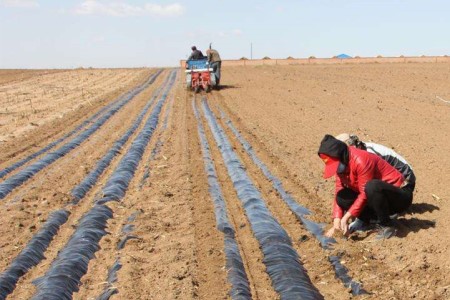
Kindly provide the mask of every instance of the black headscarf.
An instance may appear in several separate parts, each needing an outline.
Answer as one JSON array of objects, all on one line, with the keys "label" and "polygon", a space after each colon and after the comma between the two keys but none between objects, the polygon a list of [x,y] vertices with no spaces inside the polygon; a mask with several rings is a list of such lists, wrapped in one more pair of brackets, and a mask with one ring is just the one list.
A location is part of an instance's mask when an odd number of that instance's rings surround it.
[{"label": "black headscarf", "polygon": [[319,149],[318,154],[325,154],[329,156],[338,158],[340,161],[346,165],[348,165],[349,158],[348,147],[345,143],[335,138],[332,135],[326,134],[322,140]]}]

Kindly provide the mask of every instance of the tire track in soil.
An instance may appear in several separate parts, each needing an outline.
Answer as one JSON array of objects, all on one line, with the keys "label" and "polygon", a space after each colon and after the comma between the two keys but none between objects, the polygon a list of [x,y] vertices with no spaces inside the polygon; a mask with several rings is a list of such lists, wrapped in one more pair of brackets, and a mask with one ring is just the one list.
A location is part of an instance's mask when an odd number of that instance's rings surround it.
[{"label": "tire track in soil", "polygon": [[[215,164],[218,179],[221,185],[222,190],[227,207],[229,217],[236,230],[236,240],[238,244],[249,281],[253,299],[279,299],[278,295],[273,288],[265,266],[263,263],[263,256],[258,242],[254,236],[249,222],[229,176],[220,153],[217,147],[208,125],[202,113],[201,115],[206,136],[210,146],[211,156]],[[205,180],[205,176],[203,173],[203,178],[205,189],[208,183]],[[200,98],[197,101],[197,107],[200,107]],[[223,240],[221,246],[223,247]]]},{"label": "tire track in soil", "polygon": [[[293,242],[294,248],[297,252],[313,283],[319,290],[324,295],[325,299],[349,299],[351,296],[341,282],[335,278],[335,274],[327,258],[330,253],[321,248],[318,242],[311,233],[306,230],[293,213],[288,206],[280,197],[273,187],[271,182],[267,179],[258,166],[256,166],[243,147],[225,123],[223,119],[217,117],[220,116],[220,111],[215,108],[214,113],[227,134],[233,147],[238,154],[255,185],[260,191],[269,209],[273,215],[287,232]],[[301,195],[293,198],[296,199],[307,197],[309,195]],[[252,148],[257,151],[253,143]],[[217,106],[211,104],[210,108]]]},{"label": "tire track in soil", "polygon": [[[160,153],[151,163],[152,173],[148,184],[137,195],[129,197],[131,206],[142,211],[135,223],[136,227],[135,234],[142,239],[129,241],[122,254],[124,267],[118,272],[119,277],[118,286],[121,299],[193,299],[197,299],[199,284],[196,273],[197,267],[197,232],[194,216],[197,209],[192,194],[193,184],[189,168],[189,140],[186,107],[183,90],[178,80],[175,90],[175,100],[171,112],[171,124],[163,134],[166,138]],[[142,168],[137,178],[144,173]]]},{"label": "tire track in soil", "polygon": [[[113,171],[122,157],[116,156],[107,170],[102,175],[97,183],[91,191],[82,199],[78,205],[70,207],[72,213],[68,221],[63,225],[45,253],[47,259],[41,262],[37,267],[30,270],[19,282],[15,291],[12,295],[12,299],[16,297],[27,298],[31,295],[35,288],[31,283],[32,279],[38,277],[44,273],[49,264],[56,256],[59,250],[67,241],[73,232],[78,219],[88,210],[92,207],[92,198],[99,192],[109,176]],[[101,132],[97,133],[97,137],[107,137],[112,140],[107,144],[104,140],[100,140],[101,144],[107,146],[111,146],[118,137],[125,132],[134,120],[133,116],[137,116],[154,91],[158,83],[155,82],[141,93],[137,95],[139,104],[135,103],[129,106],[129,109],[124,111],[114,119],[117,126],[113,127],[109,126],[104,128],[111,127],[105,132]],[[51,211],[60,207],[68,203],[70,198],[69,194],[74,185],[81,181],[86,172],[75,178],[68,184],[64,188],[64,199],[58,199],[61,201],[47,202],[44,210]],[[62,161],[56,165],[61,166],[60,172],[67,173],[67,169],[74,169],[71,165],[72,160],[76,161],[75,165],[80,163],[80,158],[68,157],[68,162]],[[99,151],[95,158],[90,161],[91,168],[101,156],[106,152],[104,147],[98,147]],[[124,147],[122,153],[126,153],[126,150],[130,147],[130,143],[137,133],[135,132]],[[17,235],[23,241],[26,234],[21,233]],[[87,143],[87,146],[92,147],[91,143]],[[96,143],[93,149],[98,149]],[[143,127],[142,123],[137,132]],[[37,200],[43,195],[36,196]],[[49,184],[54,183],[51,179]],[[147,114],[151,113],[151,109]],[[110,147],[106,147],[108,151]]]}]

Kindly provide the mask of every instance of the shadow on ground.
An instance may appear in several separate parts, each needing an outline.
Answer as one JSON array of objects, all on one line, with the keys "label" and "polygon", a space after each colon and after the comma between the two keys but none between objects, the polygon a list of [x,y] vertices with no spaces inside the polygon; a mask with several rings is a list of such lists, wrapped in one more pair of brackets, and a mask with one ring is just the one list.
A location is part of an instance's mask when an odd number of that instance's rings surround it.
[{"label": "shadow on ground", "polygon": [[409,219],[400,219],[396,221],[398,229],[397,236],[398,237],[406,237],[409,233],[413,232],[415,233],[421,230],[426,230],[430,228],[434,228],[436,224],[436,220],[425,220],[416,218],[413,218]]},{"label": "shadow on ground", "polygon": [[221,85],[217,87],[216,86],[216,90],[221,90],[230,89],[241,88],[233,85]]},{"label": "shadow on ground", "polygon": [[407,212],[409,213],[416,214],[420,214],[428,212],[432,212],[435,210],[439,210],[439,207],[432,204],[424,203],[413,203],[410,207]]}]

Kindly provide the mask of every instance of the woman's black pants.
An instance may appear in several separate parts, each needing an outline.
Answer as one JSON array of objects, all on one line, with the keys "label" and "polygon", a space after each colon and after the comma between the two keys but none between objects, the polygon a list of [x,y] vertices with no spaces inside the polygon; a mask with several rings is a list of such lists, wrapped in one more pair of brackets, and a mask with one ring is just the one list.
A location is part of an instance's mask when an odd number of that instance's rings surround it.
[{"label": "woman's black pants", "polygon": [[[379,224],[384,225],[388,225],[390,220],[389,216],[393,214],[404,212],[412,203],[414,186],[410,185],[400,188],[394,186],[381,180],[373,179],[366,184],[365,191],[367,198],[366,204],[358,218],[365,222],[369,223],[371,219],[376,219]],[[349,209],[357,198],[359,193],[349,188],[345,188],[337,193],[337,203],[345,212]]]}]

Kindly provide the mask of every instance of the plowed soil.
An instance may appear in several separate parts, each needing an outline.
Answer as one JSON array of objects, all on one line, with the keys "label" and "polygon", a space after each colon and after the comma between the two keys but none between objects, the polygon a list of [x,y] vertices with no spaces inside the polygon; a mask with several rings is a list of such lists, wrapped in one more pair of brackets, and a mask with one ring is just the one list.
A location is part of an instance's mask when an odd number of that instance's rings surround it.
[{"label": "plowed soil", "polygon": [[[230,286],[227,279],[223,235],[216,227],[214,208],[209,192],[197,127],[192,105],[206,99],[223,128],[251,179],[260,192],[270,211],[287,232],[313,284],[326,299],[450,299],[450,220],[450,178],[445,169],[449,165],[450,101],[450,63],[224,67],[221,88],[210,93],[195,94],[185,89],[183,76],[180,71],[163,107],[158,124],[123,199],[109,204],[115,215],[108,223],[108,235],[103,238],[74,299],[95,299],[107,286],[108,270],[118,258],[123,265],[113,286],[119,291],[110,299],[229,299]],[[323,164],[316,154],[324,134],[355,133],[363,140],[387,145],[404,156],[413,166],[417,179],[413,205],[405,215],[399,217],[397,237],[377,242],[372,234],[354,236],[348,240],[339,236],[333,250],[326,252],[296,218],[260,170],[253,163],[222,118],[222,112],[226,115],[285,188],[299,203],[312,211],[311,220],[330,224],[334,182],[322,179]],[[0,170],[33,153],[72,130],[117,97],[143,83],[156,69],[33,71],[20,75],[19,71],[0,71]],[[4,271],[40,228],[51,212],[68,204],[72,199],[70,192],[95,166],[97,162],[128,129],[153,95],[157,96],[171,70],[164,70],[155,81],[128,103],[87,140],[63,157],[39,172],[0,201],[4,213],[0,217],[0,272]],[[231,222],[236,230],[236,238],[248,278],[253,299],[279,299],[264,265],[264,258],[204,116],[202,115],[198,121],[203,124]],[[45,258],[21,278],[9,299],[30,299],[36,290],[32,281],[43,275],[74,232],[79,219],[87,212],[137,135],[141,125],[87,195],[76,205],[68,206],[70,218],[60,229],[45,253]],[[356,297],[337,279],[327,257],[338,253],[353,280],[361,282],[369,294]],[[123,226],[128,223],[134,225],[133,236],[122,249],[117,249]],[[135,221],[126,220],[135,213]],[[20,170],[4,177],[0,183]],[[144,180],[147,169],[150,175]]]}]

